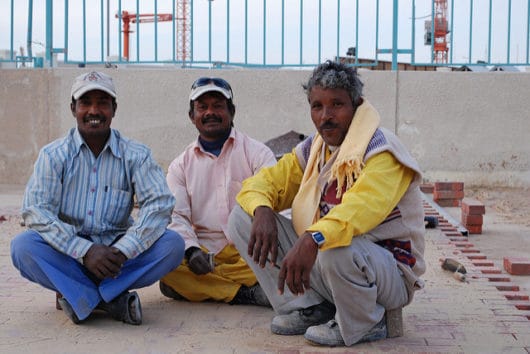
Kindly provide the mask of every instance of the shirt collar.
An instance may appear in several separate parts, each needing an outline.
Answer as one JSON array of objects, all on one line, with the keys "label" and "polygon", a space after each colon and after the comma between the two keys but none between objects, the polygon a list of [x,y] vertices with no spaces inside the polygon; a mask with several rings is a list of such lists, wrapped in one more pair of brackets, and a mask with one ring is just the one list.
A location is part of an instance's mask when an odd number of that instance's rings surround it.
[{"label": "shirt collar", "polygon": [[[104,151],[108,148],[113,155],[118,158],[121,158],[121,155],[119,147],[119,143],[120,135],[118,131],[111,129],[110,136],[105,145],[102,151]],[[76,155],[78,154],[82,146],[84,145],[88,147],[86,143],[80,134],[78,128],[73,128],[73,138],[74,144],[76,151]]]},{"label": "shirt collar", "polygon": [[[199,141],[199,138],[197,137],[194,142],[193,145],[194,150],[199,151],[205,152],[205,151]],[[228,141],[235,141],[235,138],[236,132],[234,128],[235,127],[232,127],[228,138],[225,142],[223,146],[224,149],[224,147]]]}]

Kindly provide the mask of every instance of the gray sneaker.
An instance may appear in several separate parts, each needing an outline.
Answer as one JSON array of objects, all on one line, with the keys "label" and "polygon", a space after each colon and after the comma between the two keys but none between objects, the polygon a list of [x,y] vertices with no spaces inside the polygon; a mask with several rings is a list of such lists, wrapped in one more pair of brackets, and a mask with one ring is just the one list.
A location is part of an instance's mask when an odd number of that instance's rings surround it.
[{"label": "gray sneaker", "polygon": [[335,306],[331,303],[325,300],[323,303],[304,309],[292,312],[286,315],[278,315],[273,318],[271,325],[271,329],[272,333],[282,335],[297,335],[304,334],[309,327],[325,323],[334,318],[335,312]]},{"label": "gray sneaker", "polygon": [[[332,347],[341,346],[345,346],[345,343],[340,332],[339,326],[336,321],[333,319],[326,323],[316,326],[309,327],[305,333],[304,338],[313,344],[314,344]],[[384,318],[378,323],[356,343],[369,342],[379,340],[387,337],[386,319]]]}]

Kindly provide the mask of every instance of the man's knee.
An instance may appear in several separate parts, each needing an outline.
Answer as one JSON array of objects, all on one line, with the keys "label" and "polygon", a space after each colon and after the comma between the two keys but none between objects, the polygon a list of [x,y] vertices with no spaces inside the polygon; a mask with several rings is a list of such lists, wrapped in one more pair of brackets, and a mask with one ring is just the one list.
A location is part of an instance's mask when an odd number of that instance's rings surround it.
[{"label": "man's knee", "polygon": [[183,239],[180,234],[167,228],[163,235],[159,239],[157,243],[162,247],[160,248],[168,252],[168,255],[175,257],[177,262],[180,264],[184,256],[184,250],[185,244]]},{"label": "man's knee", "polygon": [[232,239],[237,238],[241,238],[245,240],[249,238],[252,221],[251,217],[238,205],[236,205],[231,212],[229,217],[228,226],[230,236]]},{"label": "man's knee", "polygon": [[17,235],[11,242],[10,247],[12,261],[14,266],[19,270],[21,264],[26,264],[33,259],[33,252],[38,240],[39,240],[40,236],[36,231],[29,230]]}]

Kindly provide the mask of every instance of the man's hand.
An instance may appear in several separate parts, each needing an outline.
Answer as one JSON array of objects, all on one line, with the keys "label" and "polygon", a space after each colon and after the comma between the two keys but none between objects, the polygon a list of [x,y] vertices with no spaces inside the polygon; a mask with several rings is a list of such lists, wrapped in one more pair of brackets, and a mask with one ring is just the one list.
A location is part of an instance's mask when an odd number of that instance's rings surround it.
[{"label": "man's hand", "polygon": [[111,277],[111,278],[115,278],[119,275],[122,265],[128,259],[119,249],[100,244],[93,244],[86,253],[83,259],[83,263],[86,268],[100,280]]},{"label": "man's hand", "polygon": [[188,259],[188,263],[190,270],[194,273],[198,275],[206,274],[212,271],[209,260],[209,255],[201,249],[195,247],[191,252]]},{"label": "man's hand", "polygon": [[278,285],[279,295],[283,294],[285,283],[291,292],[296,295],[302,295],[306,289],[310,289],[310,274],[316,259],[318,252],[318,246],[314,241],[310,233],[307,232],[302,235],[288,252],[282,262],[278,279]]},{"label": "man's hand", "polygon": [[248,255],[252,257],[255,263],[258,263],[261,268],[264,268],[266,264],[268,255],[270,252],[270,262],[275,266],[278,252],[278,234],[276,222],[273,210],[269,207],[261,206],[255,209],[248,249]]}]

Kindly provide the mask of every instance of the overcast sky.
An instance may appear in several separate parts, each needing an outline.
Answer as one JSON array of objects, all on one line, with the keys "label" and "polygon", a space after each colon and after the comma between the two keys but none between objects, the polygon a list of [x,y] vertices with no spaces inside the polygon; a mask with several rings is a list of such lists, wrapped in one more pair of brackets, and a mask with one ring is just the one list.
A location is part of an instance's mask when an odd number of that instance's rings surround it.
[{"label": "overcast sky", "polygon": [[[456,63],[489,59],[494,62],[513,62],[521,63],[527,60],[527,42],[528,0],[512,0],[511,23],[508,31],[508,0],[473,0],[474,10],[470,12],[470,0],[455,0],[453,22],[453,46],[450,50],[450,58]],[[245,24],[244,19],[245,0],[230,0],[230,36],[226,31],[227,0],[194,0],[194,60],[209,60],[208,22],[212,22],[211,57],[214,61],[244,62],[245,58],[244,45]],[[344,55],[349,47],[357,46],[359,58],[375,58],[376,44],[383,49],[392,48],[392,0],[380,0],[379,19],[379,41],[376,43],[375,0],[340,0],[339,54]],[[249,63],[262,63],[263,59],[269,64],[281,63],[281,0],[252,0],[248,0],[248,42],[247,59]],[[10,0],[0,0],[0,49],[10,49],[11,10],[14,15],[14,48],[18,53],[21,46],[26,50],[28,19],[28,1],[16,0],[12,10]],[[106,57],[107,49],[100,47],[102,40],[106,46],[106,14],[107,0],[86,0],[87,36],[86,61],[98,60],[102,54]],[[285,63],[297,63],[300,59],[300,0],[285,0]],[[318,62],[318,0],[303,0],[303,62]],[[322,0],[322,26],[321,59],[333,58],[337,53],[337,0]],[[83,60],[82,34],[83,30],[83,0],[69,0],[68,38],[69,60]],[[134,24],[130,44],[131,58],[136,60],[138,37],[140,45],[140,60],[154,60],[155,25],[144,23],[140,25],[139,37]],[[432,11],[430,0],[416,2],[415,62],[430,62],[430,47],[423,45],[424,23]],[[33,0],[33,55],[42,52],[45,39],[45,0]],[[411,49],[412,0],[399,0],[399,49]],[[155,2],[158,7],[158,13],[172,13],[174,0],[121,0],[121,10],[143,13],[153,13]],[[158,23],[158,60],[172,59],[173,28],[171,23]],[[118,39],[121,23],[115,17],[120,4],[118,0],[108,0],[110,8],[109,28],[110,44],[109,54],[116,57],[120,51]],[[54,0],[54,48],[65,48],[64,31],[64,1]],[[263,12],[264,1],[266,1],[266,52],[264,56]],[[492,10],[491,50],[488,46],[490,3]],[[359,9],[358,39],[355,35],[356,5]],[[103,31],[100,22],[101,4],[104,12]],[[410,61],[410,55],[400,55],[400,61]],[[472,37],[470,37],[470,25],[471,13],[473,17]],[[230,51],[225,50],[230,40]],[[508,35],[511,43],[508,52]],[[468,50],[471,42],[471,58]]]}]

